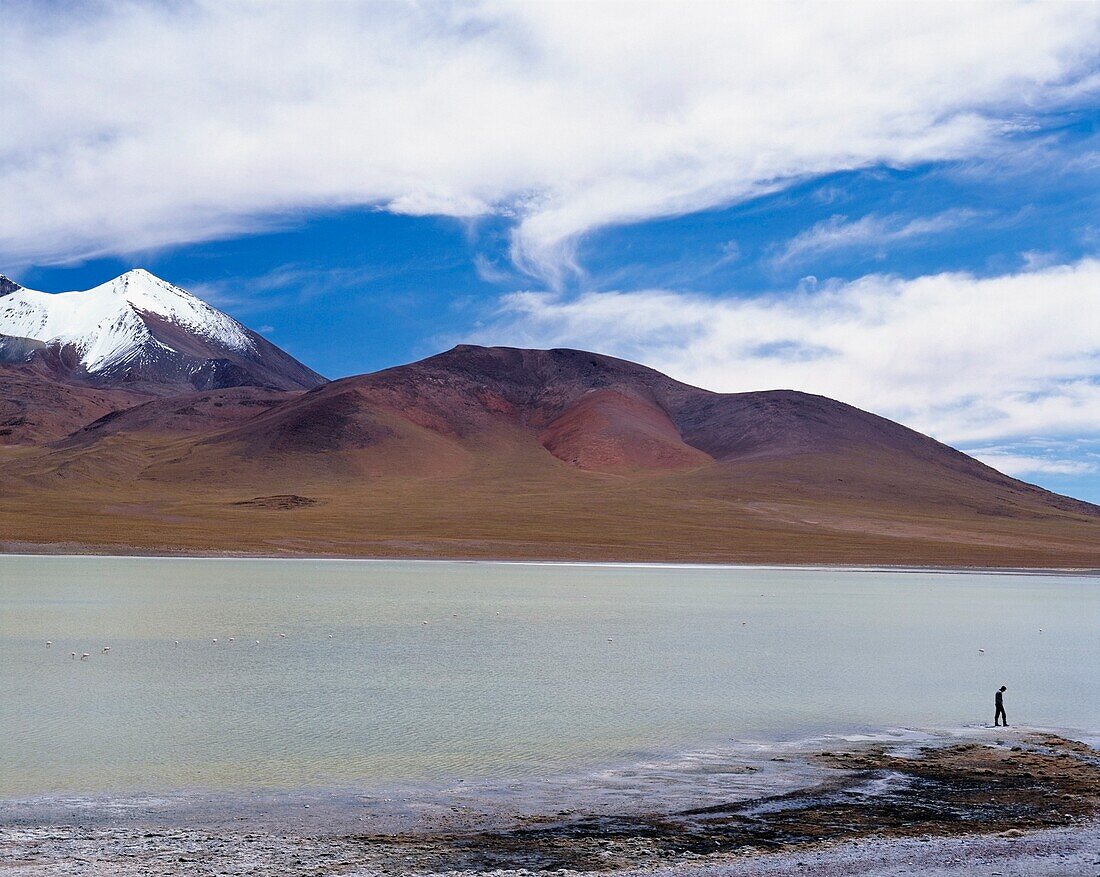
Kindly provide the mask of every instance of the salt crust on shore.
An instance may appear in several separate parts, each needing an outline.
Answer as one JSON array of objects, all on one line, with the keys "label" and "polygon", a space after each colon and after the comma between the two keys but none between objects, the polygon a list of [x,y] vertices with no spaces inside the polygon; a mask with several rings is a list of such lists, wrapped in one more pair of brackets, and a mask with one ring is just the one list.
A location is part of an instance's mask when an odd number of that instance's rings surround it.
[{"label": "salt crust on shore", "polygon": [[[785,877],[804,873],[816,877],[893,877],[910,874],[926,877],[970,877],[976,873],[993,877],[1089,877],[1100,874],[1100,821],[1067,829],[1044,830],[1015,837],[982,836],[890,840],[864,839],[819,849],[655,868],[592,872],[557,872],[595,877]],[[294,859],[278,862],[258,857],[229,863],[226,848],[218,850],[181,842],[179,861],[163,858],[150,870],[150,862],[139,856],[105,860],[96,838],[90,836],[72,847],[72,855],[60,861],[22,861],[0,854],[0,872],[7,877],[136,877],[153,873],[178,877],[213,877],[217,875],[341,875],[345,877],[380,877],[397,872],[360,867],[327,869],[308,843],[303,843]],[[521,870],[493,872],[499,877],[532,873]],[[456,877],[475,872],[449,872]]]},{"label": "salt crust on shore", "polygon": [[[454,834],[441,824],[426,832],[320,834],[274,825],[188,826],[171,818],[157,826],[137,799],[130,802],[139,805],[129,816],[105,813],[104,802],[77,809],[75,819],[20,817],[11,808],[0,823],[0,875],[46,877],[55,875],[162,875],[162,877],[213,877],[213,875],[532,874],[541,865],[554,873],[608,875],[608,877],[775,877],[803,873],[822,877],[879,877],[901,873],[946,877],[983,873],[994,877],[1073,877],[1100,874],[1100,823],[1097,820],[1096,749],[1054,735],[1013,729],[1011,733],[973,730],[929,748],[896,738],[884,748],[880,738],[816,754],[815,761],[858,772],[871,768],[871,783],[849,780],[767,801],[682,812],[704,819],[675,826],[664,838],[681,858],[674,862],[653,861],[669,814],[628,824],[619,817],[589,831],[568,819],[547,834],[545,821]],[[855,832],[863,825],[864,836],[818,833],[819,842],[766,852],[766,845],[831,825],[830,808]],[[773,830],[744,834],[746,824],[738,814],[779,815]],[[741,849],[709,853],[711,837],[732,840],[741,832]],[[699,843],[705,820],[717,817],[717,831]],[[901,771],[912,774],[905,782],[883,781]],[[938,825],[941,833],[918,833],[922,824]],[[802,813],[792,824],[783,814]],[[960,743],[959,736],[977,737],[977,741]],[[889,805],[892,815],[873,815]]]},{"label": "salt crust on shore", "polygon": [[830,848],[760,856],[717,863],[684,864],[654,869],[631,869],[615,872],[613,877],[786,877],[803,874],[819,877],[893,877],[897,875],[918,874],[922,877],[970,877],[981,874],[996,877],[1092,877],[1100,874],[1100,821],[1083,826],[1027,833],[1019,837],[977,836],[947,838],[939,837],[885,840],[875,838],[846,842]]}]

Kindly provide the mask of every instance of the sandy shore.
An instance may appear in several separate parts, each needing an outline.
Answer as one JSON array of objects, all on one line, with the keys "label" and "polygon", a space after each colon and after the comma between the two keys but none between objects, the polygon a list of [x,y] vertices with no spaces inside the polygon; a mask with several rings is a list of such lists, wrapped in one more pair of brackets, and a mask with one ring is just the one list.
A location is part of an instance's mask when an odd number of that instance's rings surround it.
[{"label": "sandy shore", "polygon": [[[486,798],[475,790],[433,802],[403,824],[366,811],[365,799],[325,802],[324,796],[294,799],[277,819],[270,810],[260,819],[228,813],[221,803],[174,815],[169,809],[156,816],[139,801],[70,810],[4,805],[0,808],[0,873],[15,875],[171,875],[261,874],[302,875],[595,873],[625,875],[763,876],[784,874],[851,875],[921,874],[1100,875],[1100,751],[1053,734],[1011,730],[921,742],[870,740],[768,756],[758,763],[695,763],[672,794],[667,786],[650,787],[647,794],[588,798],[590,806],[518,810],[518,796]],[[695,782],[698,793],[682,787]],[[694,796],[697,806],[682,806]]]}]

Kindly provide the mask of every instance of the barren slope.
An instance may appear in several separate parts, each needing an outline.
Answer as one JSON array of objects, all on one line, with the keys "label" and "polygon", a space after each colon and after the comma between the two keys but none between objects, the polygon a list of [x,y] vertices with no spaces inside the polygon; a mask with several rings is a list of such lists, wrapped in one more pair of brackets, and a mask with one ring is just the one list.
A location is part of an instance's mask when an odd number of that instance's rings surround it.
[{"label": "barren slope", "polygon": [[148,550],[327,554],[1027,566],[1100,566],[1100,509],[1017,481],[910,429],[830,399],[787,390],[719,395],[685,385],[643,366],[580,351],[460,347],[422,362],[335,382],[299,394],[239,389],[160,400],[102,420],[51,446],[13,456],[5,464],[0,520],[9,543],[50,543]]}]

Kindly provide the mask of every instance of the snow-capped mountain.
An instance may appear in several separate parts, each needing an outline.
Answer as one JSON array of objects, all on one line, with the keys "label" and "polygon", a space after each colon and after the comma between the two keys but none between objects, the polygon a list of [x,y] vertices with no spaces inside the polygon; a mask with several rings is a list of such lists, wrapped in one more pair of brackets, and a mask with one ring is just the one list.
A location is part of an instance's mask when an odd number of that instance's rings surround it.
[{"label": "snow-capped mountain", "polygon": [[246,385],[268,386],[280,389],[306,389],[322,383],[324,379],[232,318],[185,291],[138,268],[97,287],[83,291],[49,293],[26,289],[0,276],[0,335],[40,342],[44,349],[27,344],[28,356],[49,362],[53,371],[69,379],[106,386],[141,385],[205,389]]},{"label": "snow-capped mountain", "polygon": [[256,353],[255,347],[244,328],[234,320],[186,292],[138,268],[91,290],[50,294],[21,288],[12,291],[0,299],[0,331],[7,335],[71,346],[80,353],[80,364],[90,373],[102,372],[139,356],[150,347],[172,350],[171,346],[158,341],[146,319],[150,316],[169,321],[193,335],[241,354]]}]

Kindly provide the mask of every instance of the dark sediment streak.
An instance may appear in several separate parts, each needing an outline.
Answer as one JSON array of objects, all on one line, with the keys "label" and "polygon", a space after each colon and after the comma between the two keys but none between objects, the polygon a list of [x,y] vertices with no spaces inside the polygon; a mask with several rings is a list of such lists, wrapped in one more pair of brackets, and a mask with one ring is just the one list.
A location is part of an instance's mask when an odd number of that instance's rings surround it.
[{"label": "dark sediment streak", "polygon": [[375,848],[391,847],[399,857],[429,871],[505,869],[603,871],[734,853],[775,851],[866,837],[952,836],[1062,827],[1093,818],[1100,808],[1100,759],[1090,747],[1045,734],[1008,747],[973,743],[927,749],[917,758],[897,756],[883,746],[820,754],[817,759],[844,772],[813,788],[781,795],[662,814],[628,815],[535,820],[513,829],[438,837],[361,837],[360,842]]},{"label": "dark sediment streak", "polygon": [[768,796],[669,811],[656,794],[650,807],[596,814],[579,811],[490,820],[477,827],[441,819],[404,832],[311,833],[284,826],[279,831],[156,828],[147,824],[81,825],[6,824],[0,833],[0,860],[12,875],[52,874],[62,864],[67,873],[193,875],[224,873],[282,874],[487,872],[501,870],[608,872],[665,867],[675,869],[721,868],[758,859],[765,853],[789,853],[806,862],[835,845],[875,837],[877,843],[919,838],[968,839],[983,835],[1009,839],[1035,830],[1095,830],[1100,806],[1100,754],[1086,746],[1049,734],[1007,735],[998,742],[968,742],[903,749],[891,744],[848,745],[840,752],[819,752],[811,757],[827,771],[823,779],[806,788]]}]

